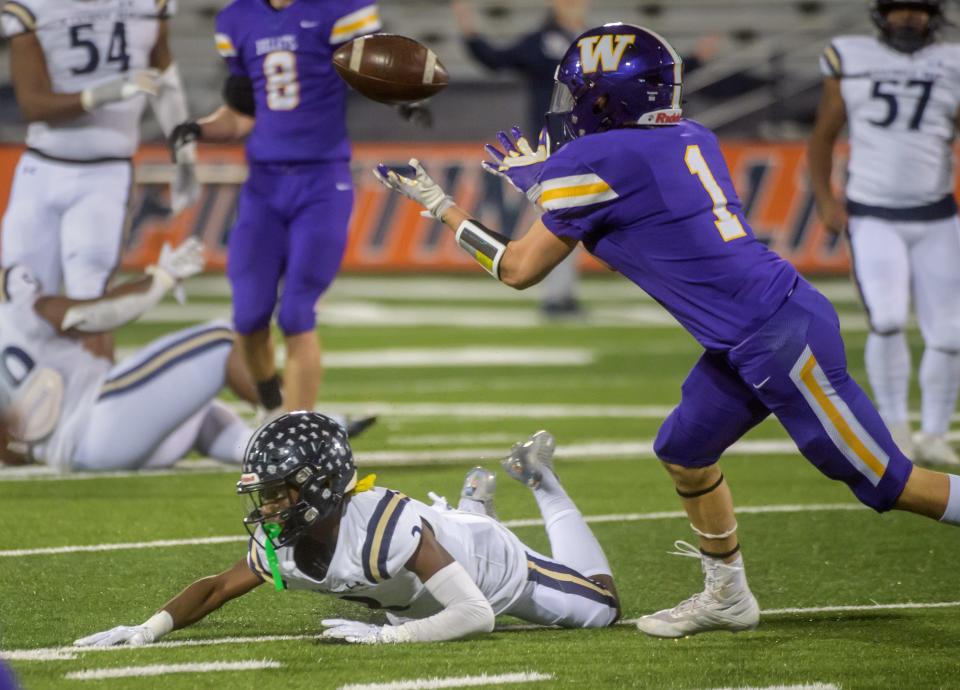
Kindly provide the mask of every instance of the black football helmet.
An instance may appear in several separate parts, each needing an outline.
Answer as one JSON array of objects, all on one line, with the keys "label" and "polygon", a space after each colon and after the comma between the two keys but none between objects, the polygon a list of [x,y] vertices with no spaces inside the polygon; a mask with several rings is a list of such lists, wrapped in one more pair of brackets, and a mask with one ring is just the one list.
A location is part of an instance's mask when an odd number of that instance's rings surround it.
[{"label": "black football helmet", "polygon": [[[871,18],[880,31],[881,39],[897,51],[911,54],[935,40],[936,33],[944,21],[944,0],[871,0]],[[890,11],[901,8],[918,9],[926,12],[929,16],[929,22],[925,30],[910,25],[895,27],[891,26],[887,20],[887,16]]]},{"label": "black football helmet", "polygon": [[[271,539],[275,548],[294,544],[309,528],[338,510],[345,496],[356,484],[357,473],[346,431],[330,417],[315,412],[299,411],[283,415],[260,428],[251,439],[244,453],[243,474],[237,485],[237,493],[244,499],[249,509],[243,522],[252,535],[259,524],[282,522],[282,531]],[[295,502],[289,501],[289,489],[295,489],[299,494]],[[279,510],[264,513],[264,506],[279,505]]]}]

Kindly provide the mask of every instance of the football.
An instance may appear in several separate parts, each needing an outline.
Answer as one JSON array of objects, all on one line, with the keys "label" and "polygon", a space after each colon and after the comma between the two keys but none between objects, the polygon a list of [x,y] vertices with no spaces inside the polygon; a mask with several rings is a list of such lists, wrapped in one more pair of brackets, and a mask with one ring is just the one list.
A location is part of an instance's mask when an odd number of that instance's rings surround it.
[{"label": "football", "polygon": [[339,47],[334,53],[333,64],[338,74],[347,84],[366,97],[379,102],[390,104],[400,104],[416,102],[432,97],[446,86],[449,80],[447,71],[434,52],[414,39],[400,35],[386,34],[374,34],[359,37]]}]

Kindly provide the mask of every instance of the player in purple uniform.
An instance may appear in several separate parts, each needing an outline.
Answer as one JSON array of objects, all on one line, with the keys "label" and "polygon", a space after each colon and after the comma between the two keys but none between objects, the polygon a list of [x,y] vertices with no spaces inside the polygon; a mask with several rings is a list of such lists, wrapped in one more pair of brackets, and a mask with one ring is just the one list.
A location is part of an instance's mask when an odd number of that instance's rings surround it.
[{"label": "player in purple uniform", "polygon": [[759,623],[759,607],[745,579],[731,494],[717,463],[724,450],[773,412],[803,453],[827,477],[845,482],[861,502],[877,511],[906,510],[956,525],[960,524],[960,477],[915,467],[898,449],[867,396],[848,374],[837,314],[830,303],[785,261],[753,237],[714,134],[681,115],[681,59],[665,40],[644,28],[617,23],[590,30],[576,40],[559,65],[547,132],[536,151],[515,129],[513,139],[501,132],[503,151],[488,147],[495,160],[484,168],[504,176],[546,211],[523,238],[513,242],[469,217],[412,159],[410,169],[392,170],[380,165],[374,173],[386,186],[415,200],[456,232],[457,239],[495,278],[519,290],[538,282],[579,243],[651,295],[706,349],[682,386],[681,402],[662,425],[655,443],[656,453],[673,479],[701,547],[686,554],[701,557],[706,588],[674,608],[643,617],[637,627],[653,636],[678,637],[711,630],[749,630]]},{"label": "player in purple uniform", "polygon": [[[246,148],[250,172],[240,196],[237,219],[228,239],[228,273],[233,293],[234,323],[245,358],[257,383],[264,408],[314,409],[322,375],[320,346],[315,330],[315,304],[336,276],[345,250],[353,198],[353,186],[349,166],[350,149],[345,122],[346,87],[333,70],[332,54],[339,44],[381,28],[377,6],[369,0],[235,0],[216,16],[216,45],[230,72],[224,88],[225,105],[205,119],[181,124],[170,138],[175,158],[179,149],[193,140],[224,142],[247,138]],[[277,319],[288,346],[282,394],[269,327],[283,279]]]}]

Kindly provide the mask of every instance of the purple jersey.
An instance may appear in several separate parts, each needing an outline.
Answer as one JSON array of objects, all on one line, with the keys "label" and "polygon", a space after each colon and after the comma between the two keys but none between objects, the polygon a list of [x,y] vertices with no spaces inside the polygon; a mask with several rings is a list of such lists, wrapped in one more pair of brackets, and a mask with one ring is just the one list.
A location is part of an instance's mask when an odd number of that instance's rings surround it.
[{"label": "purple jersey", "polygon": [[256,123],[247,142],[247,158],[253,162],[319,162],[349,159],[350,151],[345,120],[346,86],[334,71],[331,57],[337,46],[358,36],[380,29],[378,8],[368,0],[297,0],[282,10],[274,10],[267,0],[235,0],[218,14],[216,22],[216,46],[232,74],[250,78],[254,92]]},{"label": "purple jersey", "polygon": [[779,308],[798,279],[796,269],[755,238],[747,222],[714,133],[695,122],[686,119],[674,127],[616,129],[575,139],[547,160],[541,177],[543,222],[556,235],[580,240],[592,254],[631,280],[658,301],[708,350],[727,350],[747,338]]}]

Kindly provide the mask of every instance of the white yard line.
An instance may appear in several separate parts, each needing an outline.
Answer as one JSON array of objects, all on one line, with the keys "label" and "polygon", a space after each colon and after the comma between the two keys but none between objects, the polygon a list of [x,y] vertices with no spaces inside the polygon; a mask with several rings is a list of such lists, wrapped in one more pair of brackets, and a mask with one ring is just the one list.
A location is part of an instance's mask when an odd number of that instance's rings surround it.
[{"label": "white yard line", "polygon": [[275,669],[283,667],[279,662],[267,659],[232,662],[223,661],[198,663],[164,664],[83,670],[65,674],[64,678],[72,680],[97,680],[115,678],[124,678],[154,676],[182,673],[199,673],[241,671],[264,669]]},{"label": "white yard line", "polygon": [[339,686],[337,690],[438,690],[443,689],[493,685],[529,683],[554,679],[554,675],[528,671],[493,675],[482,674],[473,676],[418,678],[418,679],[368,683],[350,684]]},{"label": "white yard line", "polygon": [[[80,545],[7,550],[0,551],[0,558],[95,552],[165,548],[226,543],[245,542],[250,538],[245,535],[228,535],[202,538],[172,539],[141,542],[105,543],[91,545]],[[866,509],[861,505],[856,503],[838,503],[834,504],[791,504],[737,507],[738,514],[767,514],[839,511],[857,511]],[[682,511],[659,511],[661,512],[606,514],[585,516],[585,521],[589,523],[610,523],[647,521],[686,518],[686,513]],[[504,527],[517,528],[544,525],[541,518],[502,520]]]},{"label": "white yard line", "polygon": [[[847,605],[769,609],[760,611],[763,616],[795,615],[804,615],[835,612],[839,613],[896,610],[913,610],[955,608],[960,607],[960,601],[948,601],[944,602],[912,602],[883,604]],[[0,659],[12,661],[58,661],[74,659],[78,655],[88,653],[128,651],[142,648],[123,646],[101,647],[86,647],[64,646],[62,647],[0,650]],[[227,645],[228,644],[251,644],[311,640],[321,639],[318,634],[302,634],[296,635],[245,636],[171,641],[164,641],[150,645],[149,649]],[[545,626],[522,624],[518,625],[497,626],[497,630],[506,631],[516,631],[540,629]],[[626,626],[635,625],[638,618],[620,620],[617,624]]]},{"label": "white yard line", "polygon": [[[19,558],[23,556],[53,556],[71,553],[95,553],[105,551],[126,551],[136,549],[165,549],[183,546],[203,546],[209,544],[228,544],[238,542],[246,542],[250,537],[238,534],[219,537],[201,537],[193,539],[159,539],[154,541],[120,542],[71,546],[53,546],[30,549],[12,549],[0,552],[0,558]],[[865,510],[859,503],[791,503],[793,504],[758,506],[742,506],[736,509],[740,515],[761,515],[771,513],[816,513],[839,510]],[[605,515],[588,515],[583,518],[590,523],[623,522],[645,522],[651,520],[670,520],[687,517],[686,513],[681,510],[666,510],[653,513],[613,513]],[[544,524],[542,518],[523,518],[515,520],[504,520],[500,523],[507,527],[533,527]]]},{"label": "white yard line", "polygon": [[[357,458],[364,468],[400,466],[445,465],[459,465],[497,460],[504,456],[506,448],[500,445],[491,447],[377,451],[357,452]],[[35,465],[0,469],[0,483],[37,480],[70,481],[113,478],[158,477],[187,473],[236,473],[240,468],[208,460],[187,460],[168,470],[95,472],[61,474],[45,466]],[[556,456],[568,462],[590,462],[614,460],[654,459],[653,440],[645,441],[597,441],[566,444],[557,448]],[[739,441],[728,449],[725,456],[753,456],[786,455],[799,457],[799,452],[791,439],[758,439]],[[953,441],[960,440],[960,431],[948,432],[947,439]]]},{"label": "white yard line", "polygon": [[738,686],[734,687],[732,686],[720,688],[712,688],[708,690],[840,690],[840,686],[830,683],[808,683],[788,685],[762,686]]}]

